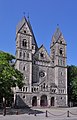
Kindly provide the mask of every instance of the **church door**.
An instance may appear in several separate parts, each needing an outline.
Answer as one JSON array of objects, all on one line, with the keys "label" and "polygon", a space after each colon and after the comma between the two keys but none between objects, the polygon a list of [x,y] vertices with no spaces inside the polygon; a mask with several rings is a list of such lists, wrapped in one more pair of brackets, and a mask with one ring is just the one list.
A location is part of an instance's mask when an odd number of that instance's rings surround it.
[{"label": "church door", "polygon": [[35,95],[32,99],[32,106],[37,106],[37,97]]},{"label": "church door", "polygon": [[54,97],[51,97],[51,106],[54,106]]},{"label": "church door", "polygon": [[40,104],[42,106],[47,106],[47,96],[46,95],[42,95],[41,97]]}]

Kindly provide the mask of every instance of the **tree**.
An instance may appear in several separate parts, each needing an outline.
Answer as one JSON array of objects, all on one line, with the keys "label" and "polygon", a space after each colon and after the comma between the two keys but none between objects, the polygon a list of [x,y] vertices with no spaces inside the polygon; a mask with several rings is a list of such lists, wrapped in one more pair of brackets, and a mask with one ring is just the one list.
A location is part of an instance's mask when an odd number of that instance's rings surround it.
[{"label": "tree", "polygon": [[68,66],[68,100],[74,103],[77,101],[77,66],[71,65],[72,66]]},{"label": "tree", "polygon": [[0,96],[1,98],[5,98],[5,102],[7,100],[10,95],[11,97],[13,90],[12,92],[12,87],[15,87],[17,85],[20,89],[23,85],[23,74],[19,71],[16,69],[15,70],[14,63],[15,57],[14,56],[9,54],[10,53],[6,53],[2,51],[0,51]]}]

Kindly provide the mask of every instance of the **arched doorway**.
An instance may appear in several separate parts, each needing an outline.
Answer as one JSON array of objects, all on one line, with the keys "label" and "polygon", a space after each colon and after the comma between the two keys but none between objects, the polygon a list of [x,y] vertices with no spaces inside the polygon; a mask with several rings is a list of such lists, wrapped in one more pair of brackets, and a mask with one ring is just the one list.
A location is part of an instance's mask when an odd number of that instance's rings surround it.
[{"label": "arched doorway", "polygon": [[37,96],[34,96],[32,99],[32,106],[37,106]]},{"label": "arched doorway", "polygon": [[42,95],[41,97],[40,104],[42,106],[47,106],[47,96],[46,95]]},{"label": "arched doorway", "polygon": [[54,97],[51,97],[51,106],[54,106]]}]

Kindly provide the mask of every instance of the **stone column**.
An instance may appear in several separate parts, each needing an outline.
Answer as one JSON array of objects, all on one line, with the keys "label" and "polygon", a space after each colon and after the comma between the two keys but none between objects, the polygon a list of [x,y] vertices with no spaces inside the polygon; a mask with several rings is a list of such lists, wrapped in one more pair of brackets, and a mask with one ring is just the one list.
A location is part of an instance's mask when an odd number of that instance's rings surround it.
[{"label": "stone column", "polygon": [[40,107],[40,97],[37,97],[37,106]]},{"label": "stone column", "polygon": [[54,97],[54,105],[56,108],[57,104],[57,97]]},{"label": "stone column", "polygon": [[51,105],[51,101],[50,96],[47,96],[48,107],[52,106]]}]

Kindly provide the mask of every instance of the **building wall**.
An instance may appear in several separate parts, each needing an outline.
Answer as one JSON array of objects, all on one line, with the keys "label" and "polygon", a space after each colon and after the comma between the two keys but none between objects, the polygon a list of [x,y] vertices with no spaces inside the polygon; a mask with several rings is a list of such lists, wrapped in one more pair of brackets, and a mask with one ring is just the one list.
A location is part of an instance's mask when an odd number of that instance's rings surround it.
[{"label": "building wall", "polygon": [[[18,28],[17,26],[16,35],[16,63],[15,67],[23,73],[24,78],[24,82],[25,84],[21,91],[20,89],[15,92],[17,106],[27,106],[25,105],[32,106],[48,106],[46,107],[53,106],[67,106],[67,76],[66,57],[66,44],[62,34],[58,28],[52,38],[51,46],[50,47],[51,52],[50,56],[47,52],[47,51],[43,45],[39,48],[38,49],[37,44],[33,33],[32,28],[30,24],[26,19],[27,18],[23,18],[22,22],[21,20],[21,26],[20,24]],[[23,43],[23,40],[25,40],[25,43]],[[26,45],[23,45],[24,44]]]}]

